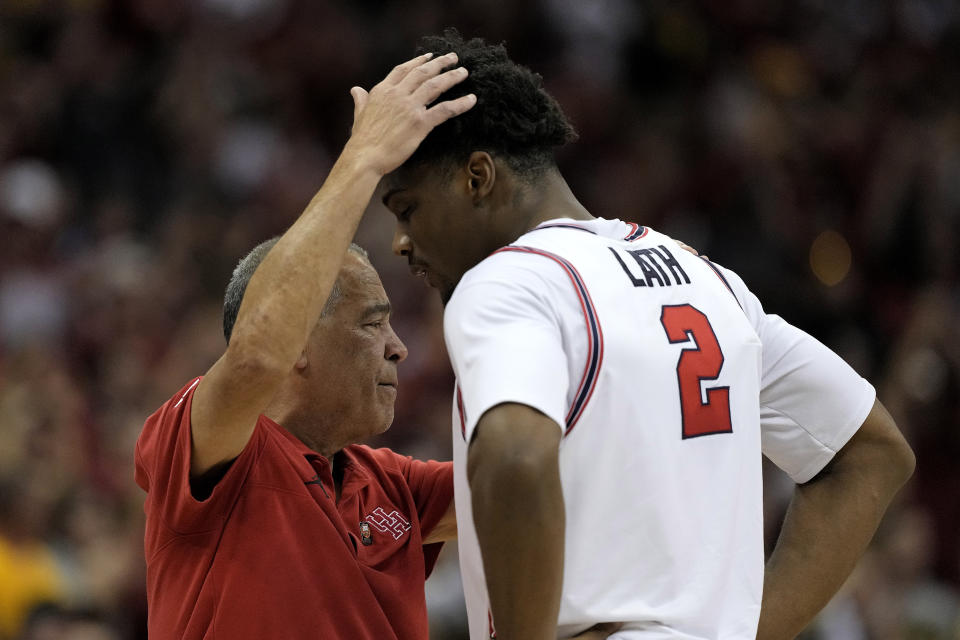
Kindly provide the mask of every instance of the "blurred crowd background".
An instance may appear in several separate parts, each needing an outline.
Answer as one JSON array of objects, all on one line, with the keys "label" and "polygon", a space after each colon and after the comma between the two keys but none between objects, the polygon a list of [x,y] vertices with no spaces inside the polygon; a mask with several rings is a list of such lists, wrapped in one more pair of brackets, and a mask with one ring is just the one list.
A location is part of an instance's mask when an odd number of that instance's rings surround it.
[{"label": "blurred crowd background", "polygon": [[[133,445],[145,418],[192,377],[204,372],[221,352],[220,312],[223,288],[236,261],[253,245],[289,226],[315,191],[350,132],[352,84],[369,87],[412,52],[417,37],[449,26],[507,44],[513,57],[539,71],[580,132],[580,141],[561,152],[560,166],[585,205],[596,215],[639,222],[678,237],[741,274],[766,305],[835,349],[874,384],[916,450],[919,466],[854,575],[805,637],[844,640],[960,638],[960,332],[960,17],[956,0],[613,0],[333,1],[310,0],[0,0],[0,548],[0,639],[137,640],[145,637],[142,491],[133,483]],[[451,377],[440,333],[440,303],[390,252],[392,216],[372,205],[359,233],[395,305],[395,326],[412,354],[402,367],[397,422],[377,443],[420,457],[449,458]],[[454,549],[449,549],[428,585],[434,639],[466,638]],[[766,469],[767,535],[773,541],[792,487],[776,470]]]}]

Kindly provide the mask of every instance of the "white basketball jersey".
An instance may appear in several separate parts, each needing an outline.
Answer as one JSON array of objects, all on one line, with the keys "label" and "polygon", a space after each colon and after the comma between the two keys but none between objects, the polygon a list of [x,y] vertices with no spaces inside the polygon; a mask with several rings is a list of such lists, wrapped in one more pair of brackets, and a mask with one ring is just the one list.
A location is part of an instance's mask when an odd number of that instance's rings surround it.
[{"label": "white basketball jersey", "polygon": [[[737,276],[683,250],[669,237],[631,223],[599,219],[591,221],[555,220],[540,226],[492,255],[465,274],[445,310],[445,336],[458,383],[454,400],[454,464],[460,556],[472,640],[488,638],[493,629],[466,477],[467,446],[483,412],[504,401],[530,405],[553,419],[564,432],[559,454],[566,518],[563,592],[557,638],[569,637],[599,622],[627,622],[616,638],[754,638],[760,609],[763,567],[761,450],[800,483],[814,476],[861,425],[874,402],[874,389],[822,344],[774,316],[767,316]],[[517,535],[549,536],[551,531],[528,532],[518,521]]]}]

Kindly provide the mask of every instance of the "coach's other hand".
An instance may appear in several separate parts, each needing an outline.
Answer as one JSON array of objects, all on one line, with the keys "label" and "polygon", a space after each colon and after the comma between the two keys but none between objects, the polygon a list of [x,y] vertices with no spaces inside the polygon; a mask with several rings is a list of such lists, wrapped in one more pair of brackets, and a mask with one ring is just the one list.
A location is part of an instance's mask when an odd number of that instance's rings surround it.
[{"label": "coach's other hand", "polygon": [[456,64],[458,58],[454,52],[434,58],[427,53],[399,65],[390,72],[385,79],[368,92],[358,86],[351,89],[355,107],[352,134],[347,146],[362,162],[382,176],[397,168],[413,154],[417,147],[434,127],[470,109],[476,102],[476,95],[470,94],[426,108],[446,91],[465,79],[469,73],[462,66],[443,71]]}]

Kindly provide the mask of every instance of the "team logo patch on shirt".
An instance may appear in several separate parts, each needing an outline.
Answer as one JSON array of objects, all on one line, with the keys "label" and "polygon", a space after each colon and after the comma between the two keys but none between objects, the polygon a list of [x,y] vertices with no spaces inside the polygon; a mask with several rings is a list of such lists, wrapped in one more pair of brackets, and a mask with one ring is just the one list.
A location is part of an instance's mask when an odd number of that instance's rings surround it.
[{"label": "team logo patch on shirt", "polygon": [[361,522],[359,526],[360,531],[361,535],[361,541],[364,546],[368,546],[372,544],[372,536],[370,524],[366,522]]},{"label": "team logo patch on shirt", "polygon": [[403,515],[394,510],[388,513],[381,507],[378,507],[365,517],[365,521],[373,526],[380,531],[392,535],[395,540],[397,540],[412,528],[409,521],[405,519]]}]

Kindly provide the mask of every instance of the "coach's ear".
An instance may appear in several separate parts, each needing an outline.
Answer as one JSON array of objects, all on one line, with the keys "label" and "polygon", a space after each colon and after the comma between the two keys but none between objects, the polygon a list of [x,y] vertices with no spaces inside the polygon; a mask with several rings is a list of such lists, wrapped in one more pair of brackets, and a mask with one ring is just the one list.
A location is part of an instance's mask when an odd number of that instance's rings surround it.
[{"label": "coach's ear", "polygon": [[479,205],[492,191],[496,178],[496,168],[494,160],[486,151],[475,151],[469,156],[465,169],[467,180],[467,190],[475,206]]}]

